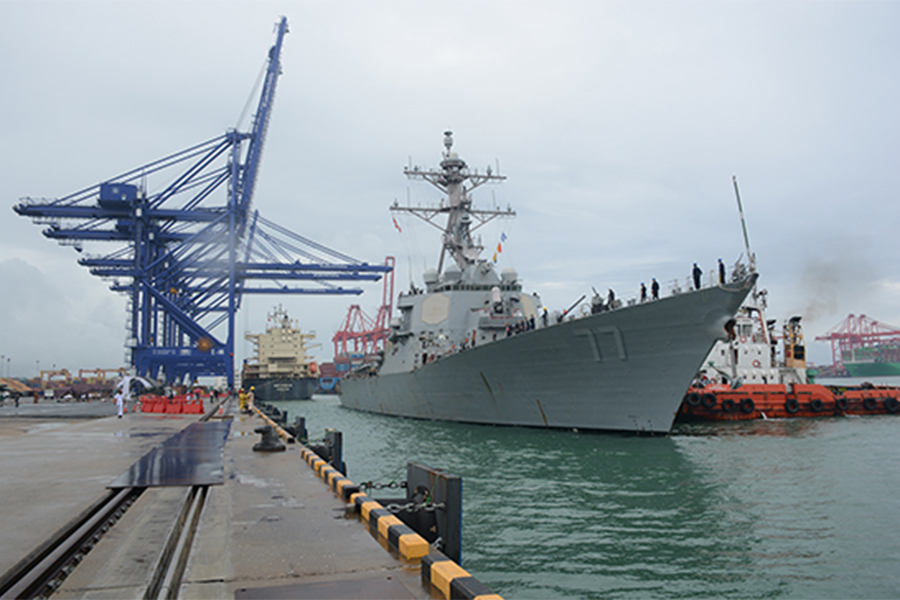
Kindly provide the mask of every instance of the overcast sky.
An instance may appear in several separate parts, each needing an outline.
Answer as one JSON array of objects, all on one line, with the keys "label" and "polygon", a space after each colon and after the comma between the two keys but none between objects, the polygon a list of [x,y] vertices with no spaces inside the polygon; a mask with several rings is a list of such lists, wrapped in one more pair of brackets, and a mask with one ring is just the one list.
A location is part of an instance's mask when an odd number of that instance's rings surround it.
[{"label": "overcast sky", "polygon": [[[403,165],[437,166],[444,129],[454,130],[455,149],[472,167],[499,166],[507,182],[475,192],[476,206],[511,205],[519,216],[481,229],[486,247],[507,233],[499,267],[515,266],[528,292],[538,291],[551,310],[563,308],[594,287],[633,297],[641,281],[685,279],[694,261],[709,271],[720,257],[732,265],[744,248],[731,178],[737,175],[762,287],[769,289],[769,319],[803,315],[810,356],[817,363],[830,363],[830,346],[812,340],[854,312],[900,326],[900,262],[897,257],[900,115],[900,2],[18,2],[0,1],[0,170],[0,318],[0,351],[14,375],[34,375],[38,367],[109,368],[124,364],[125,300],[76,263],[78,254],[41,236],[41,228],[10,210],[20,197],[60,197],[222,133],[236,125],[266,58],[280,14],[290,21],[282,55],[283,66],[254,202],[262,215],[332,248],[371,263],[397,257],[396,289],[405,289],[439,258],[439,232],[411,217],[397,217],[404,232],[395,230],[387,207],[394,201],[433,204],[441,198],[427,183],[406,181]],[[281,302],[304,328],[317,331],[319,361],[332,358],[331,337],[354,302],[374,317],[381,300],[381,284],[366,284],[363,297],[246,296],[238,322],[239,332],[263,330],[267,311]],[[238,361],[252,348],[244,341],[237,343]]]}]

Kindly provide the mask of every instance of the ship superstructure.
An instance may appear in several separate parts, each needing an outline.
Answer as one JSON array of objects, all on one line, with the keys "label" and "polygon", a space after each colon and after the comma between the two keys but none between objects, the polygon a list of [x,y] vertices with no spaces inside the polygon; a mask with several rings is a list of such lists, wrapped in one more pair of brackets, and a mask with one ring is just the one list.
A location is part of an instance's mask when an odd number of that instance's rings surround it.
[{"label": "ship superstructure", "polygon": [[452,133],[447,131],[439,170],[410,167],[404,171],[409,178],[426,180],[447,195],[438,207],[426,209],[392,205],[391,211],[406,211],[434,225],[438,216],[446,216],[438,267],[423,272],[424,288],[401,294],[396,305],[400,314],[391,321],[391,334],[386,350],[342,380],[341,401],[346,407],[392,415],[478,423],[656,433],[668,433],[686,387],[716,340],[726,337],[725,327],[755,282],[755,271],[737,281],[645,302],[600,304],[579,319],[570,312],[552,315],[543,307],[539,294],[525,292],[517,271],[509,267],[498,273],[491,261],[479,258],[482,248],[471,233],[497,216],[514,216],[513,210],[478,210],[473,207],[471,192],[482,184],[506,178],[487,169],[482,173],[471,170],[453,149]]},{"label": "ship superstructure", "polygon": [[746,303],[738,310],[733,327],[729,326],[731,333],[730,339],[717,342],[703,364],[697,378],[701,383],[785,384],[807,384],[805,349],[800,316],[793,316],[782,325],[784,360],[779,362],[777,357],[778,341],[775,330],[776,321],[765,319],[766,290],[753,293]]},{"label": "ship superstructure", "polygon": [[255,398],[265,401],[309,399],[315,391],[318,379],[317,364],[307,352],[318,345],[308,343],[315,339],[315,334],[302,332],[296,321],[290,318],[284,308],[280,305],[268,315],[267,331],[257,334],[245,334],[245,339],[254,343],[255,357],[245,363],[242,376],[242,384],[245,389],[254,388]]}]

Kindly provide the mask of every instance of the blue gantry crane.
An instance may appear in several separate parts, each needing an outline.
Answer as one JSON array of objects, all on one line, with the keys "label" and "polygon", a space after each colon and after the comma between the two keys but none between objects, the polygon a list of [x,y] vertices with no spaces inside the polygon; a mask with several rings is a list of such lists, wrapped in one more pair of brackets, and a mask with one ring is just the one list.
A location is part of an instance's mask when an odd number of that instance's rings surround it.
[{"label": "blue gantry crane", "polygon": [[[270,51],[257,107],[250,132],[234,130],[58,199],[21,198],[14,211],[46,227],[42,234],[82,253],[87,242],[111,242],[118,248],[104,255],[83,256],[77,261],[95,275],[111,281],[111,290],[126,293],[130,299],[127,346],[130,363],[137,375],[175,382],[203,375],[226,376],[230,387],[234,380],[235,316],[244,294],[362,294],[362,289],[343,286],[355,281],[376,281],[391,267],[363,262],[317,243],[259,215],[251,206],[261,155],[281,67],[280,58],[284,35],[289,31],[286,17],[278,22],[276,41]],[[225,340],[215,336],[227,323]]]}]

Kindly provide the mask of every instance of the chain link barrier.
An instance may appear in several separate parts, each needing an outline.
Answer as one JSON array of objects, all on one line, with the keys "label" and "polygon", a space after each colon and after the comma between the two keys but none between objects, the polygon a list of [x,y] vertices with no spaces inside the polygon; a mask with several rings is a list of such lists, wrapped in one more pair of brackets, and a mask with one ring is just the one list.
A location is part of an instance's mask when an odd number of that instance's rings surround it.
[{"label": "chain link barrier", "polygon": [[375,490],[384,489],[395,489],[400,488],[407,489],[407,482],[405,481],[400,482],[394,481],[387,483],[381,483],[370,481],[368,482],[364,482],[359,484],[361,489],[377,489]]},{"label": "chain link barrier", "polygon": [[406,504],[397,504],[395,503],[389,504],[384,508],[395,514],[404,511],[411,513],[417,512],[421,510],[428,512],[433,512],[436,510],[442,510],[446,508],[446,503],[434,503],[428,502],[418,503],[410,502]]}]

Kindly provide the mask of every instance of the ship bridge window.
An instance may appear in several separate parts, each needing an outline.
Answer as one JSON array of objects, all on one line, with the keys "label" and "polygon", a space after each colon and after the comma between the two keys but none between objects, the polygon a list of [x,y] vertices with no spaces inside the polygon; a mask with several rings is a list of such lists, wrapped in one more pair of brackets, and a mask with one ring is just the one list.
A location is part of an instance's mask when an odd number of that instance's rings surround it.
[{"label": "ship bridge window", "polygon": [[[490,291],[496,284],[463,284],[458,282],[453,284],[446,284],[435,289],[435,291]],[[521,292],[522,286],[514,284],[512,285],[503,285],[499,286],[502,291],[510,291]]]}]

